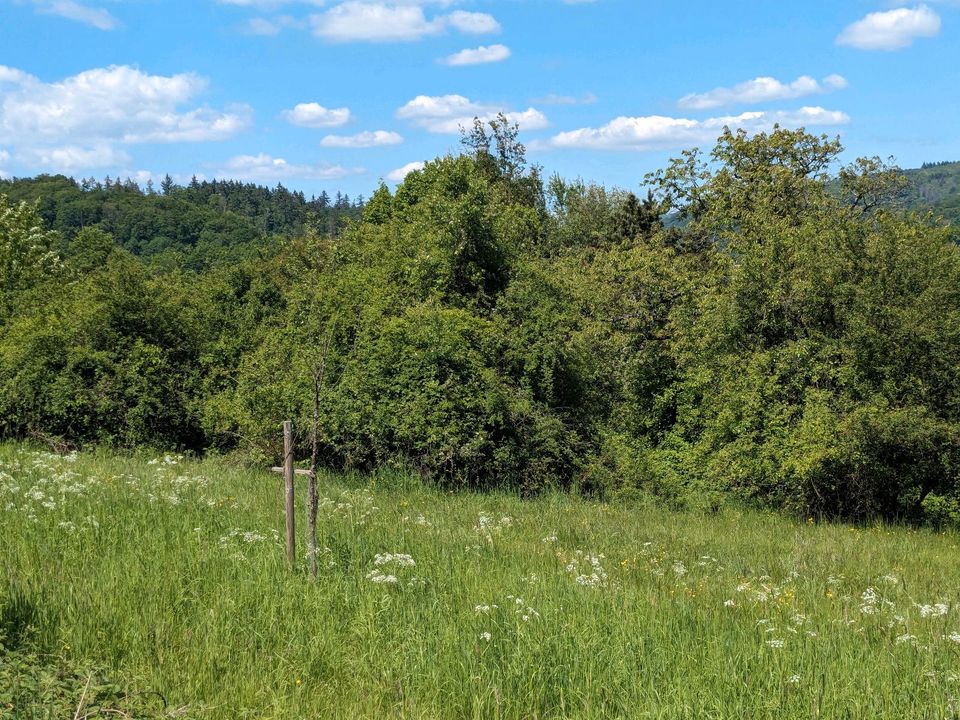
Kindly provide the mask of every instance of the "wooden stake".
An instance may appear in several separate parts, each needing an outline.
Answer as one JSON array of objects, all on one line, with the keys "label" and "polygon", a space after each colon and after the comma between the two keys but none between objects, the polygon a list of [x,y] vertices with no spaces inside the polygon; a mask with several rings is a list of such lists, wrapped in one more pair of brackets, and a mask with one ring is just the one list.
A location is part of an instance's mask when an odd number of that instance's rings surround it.
[{"label": "wooden stake", "polygon": [[285,421],[283,425],[284,441],[284,461],[283,466],[285,485],[285,503],[286,537],[287,559],[292,570],[295,566],[296,561],[295,542],[294,488],[294,454],[292,421]]}]

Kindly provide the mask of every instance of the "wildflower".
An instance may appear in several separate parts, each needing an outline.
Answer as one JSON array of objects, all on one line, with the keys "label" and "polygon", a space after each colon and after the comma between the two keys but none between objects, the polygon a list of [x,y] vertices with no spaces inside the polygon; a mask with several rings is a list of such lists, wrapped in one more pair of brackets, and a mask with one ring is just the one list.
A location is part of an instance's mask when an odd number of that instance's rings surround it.
[{"label": "wildflower", "polygon": [[793,674],[787,678],[787,684],[798,685],[801,680],[801,676],[797,674]]},{"label": "wildflower", "polygon": [[945,637],[949,640],[954,643],[960,644],[960,633],[954,631]]},{"label": "wildflower", "polygon": [[938,603],[933,605],[918,605],[921,617],[925,618],[936,617],[941,617],[947,614],[949,607],[943,603]]},{"label": "wildflower", "polygon": [[384,554],[377,554],[374,558],[374,564],[379,567],[387,564],[394,563],[402,567],[412,567],[416,565],[414,560],[409,554],[394,554],[386,553]]},{"label": "wildflower", "polygon": [[734,600],[730,599],[724,601],[724,606],[727,607],[735,607],[736,604]]},{"label": "wildflower", "polygon": [[484,632],[480,634],[480,639],[486,642],[490,642],[492,638],[491,632],[485,631]]},{"label": "wildflower", "polygon": [[389,575],[381,573],[379,570],[373,570],[366,576],[369,581],[379,584],[394,584],[398,582],[398,578],[394,575],[390,574]]},{"label": "wildflower", "polygon": [[895,644],[911,643],[912,644],[917,642],[917,637],[913,635],[908,634],[904,634],[895,638]]},{"label": "wildflower", "polygon": [[765,642],[766,646],[771,647],[769,648],[779,649],[784,647],[784,641],[777,639],[772,639]]},{"label": "wildflower", "polygon": [[879,596],[874,588],[868,587],[862,594],[862,603],[860,609],[861,613],[866,614],[875,614],[877,611],[877,604],[879,600]]}]

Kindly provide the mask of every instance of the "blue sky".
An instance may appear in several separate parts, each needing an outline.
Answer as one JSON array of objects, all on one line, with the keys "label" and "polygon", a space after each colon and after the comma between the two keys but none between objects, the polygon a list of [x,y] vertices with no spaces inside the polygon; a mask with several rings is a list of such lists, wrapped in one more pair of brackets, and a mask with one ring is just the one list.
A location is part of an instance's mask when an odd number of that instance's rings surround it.
[{"label": "blue sky", "polygon": [[458,124],[502,110],[519,123],[531,158],[550,172],[630,188],[686,146],[709,146],[724,124],[760,131],[774,122],[842,136],[850,160],[857,155],[893,156],[905,168],[926,161],[960,159],[960,0],[909,4],[872,0],[782,2],[623,0],[0,0],[0,176],[60,172],[78,176],[130,176],[143,181],[170,173],[177,178],[226,176],[318,192],[323,189],[369,194],[382,177],[392,183],[410,166],[458,148]]}]

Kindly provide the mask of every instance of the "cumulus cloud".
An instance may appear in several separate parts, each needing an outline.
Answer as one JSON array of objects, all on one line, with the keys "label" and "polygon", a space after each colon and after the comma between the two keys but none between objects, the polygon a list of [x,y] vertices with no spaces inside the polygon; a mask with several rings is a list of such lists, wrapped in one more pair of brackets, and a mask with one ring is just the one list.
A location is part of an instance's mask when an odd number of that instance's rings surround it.
[{"label": "cumulus cloud", "polygon": [[867,50],[892,51],[910,46],[916,39],[936,36],[941,30],[941,20],[938,14],[927,5],[919,5],[912,8],[900,8],[887,11],[871,13],[846,27],[836,39],[837,44]]},{"label": "cumulus cloud", "polygon": [[252,111],[247,105],[237,105],[218,110],[204,106],[182,108],[207,89],[207,81],[193,72],[169,76],[151,75],[129,66],[115,66],[88,70],[52,83],[44,82],[18,69],[0,66],[0,140],[11,147],[16,160],[26,165],[64,169],[108,166],[128,157],[115,146],[145,143],[199,142],[229,139],[250,126]]},{"label": "cumulus cloud", "polygon": [[368,2],[356,0],[347,0],[322,13],[311,15],[310,21],[314,35],[330,42],[408,42],[439,34],[450,28],[467,34],[482,34],[500,31],[500,25],[490,14],[460,11],[428,18],[423,9],[425,3],[393,2]]},{"label": "cumulus cloud", "polygon": [[776,124],[786,127],[819,126],[835,126],[847,124],[850,119],[844,112],[826,110],[820,107],[804,107],[794,111],[748,112],[735,116],[716,117],[703,120],[659,116],[619,117],[599,128],[585,128],[559,133],[544,143],[538,143],[539,147],[640,151],[666,149],[689,146],[712,141],[727,127],[754,132],[769,130]]},{"label": "cumulus cloud", "polygon": [[409,173],[423,169],[425,167],[425,163],[421,161],[414,161],[394,170],[387,174],[386,179],[392,182],[402,182]]},{"label": "cumulus cloud", "polygon": [[231,158],[217,174],[224,177],[259,182],[271,182],[294,179],[303,180],[331,180],[365,172],[362,168],[347,168],[340,165],[318,164],[298,164],[290,163],[283,158],[274,157],[264,153],[254,155],[241,155]]},{"label": "cumulus cloud", "polygon": [[748,104],[798,98],[845,88],[848,83],[842,76],[834,74],[819,81],[810,76],[804,75],[789,83],[784,83],[772,77],[762,76],[732,87],[719,87],[703,94],[691,94],[681,98],[678,104],[682,109],[703,110],[740,104]]},{"label": "cumulus cloud", "polygon": [[487,103],[477,103],[461,95],[427,96],[422,95],[416,97],[397,110],[396,116],[434,133],[458,133],[460,129],[471,127],[475,117],[486,123],[493,119],[502,111],[509,122],[518,124],[522,130],[535,130],[547,127],[549,123],[545,115],[540,111],[532,107],[524,111],[510,111],[500,105]]},{"label": "cumulus cloud", "polygon": [[351,136],[327,135],[321,141],[320,146],[334,148],[365,148],[383,146],[397,145],[403,143],[403,138],[400,134],[390,131],[377,130],[362,132]]},{"label": "cumulus cloud", "polygon": [[314,101],[309,103],[300,103],[293,108],[282,113],[283,117],[292,124],[303,127],[314,128],[321,128],[342,126],[351,120],[351,111],[347,108],[328,109]]},{"label": "cumulus cloud", "polygon": [[469,49],[465,49],[446,57],[442,62],[447,65],[452,66],[460,66],[481,64],[498,62],[508,59],[511,55],[511,51],[507,46],[499,44]]}]

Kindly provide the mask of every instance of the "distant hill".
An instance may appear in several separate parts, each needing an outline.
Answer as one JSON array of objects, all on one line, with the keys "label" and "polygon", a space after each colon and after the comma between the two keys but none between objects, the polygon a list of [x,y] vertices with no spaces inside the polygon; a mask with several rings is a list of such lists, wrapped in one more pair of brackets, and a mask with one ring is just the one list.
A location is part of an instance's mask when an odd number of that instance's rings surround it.
[{"label": "distant hill", "polygon": [[301,235],[308,227],[323,234],[336,235],[346,218],[359,218],[363,207],[362,198],[355,202],[338,192],[332,199],[326,193],[307,199],[302,192],[292,191],[279,184],[274,188],[233,181],[193,181],[187,186],[176,185],[167,177],[158,192],[150,185],[143,189],[134,181],[85,179],[77,180],[61,175],[40,175],[36,177],[0,180],[0,193],[15,201],[39,202],[39,212],[50,228],[59,231],[67,244],[82,228],[94,226],[112,234],[117,244],[146,260],[198,270],[207,267],[255,255],[271,237]]},{"label": "distant hill", "polygon": [[920,168],[903,171],[910,181],[906,202],[908,208],[920,210],[929,208],[954,225],[960,225],[960,161],[952,162],[926,163]]}]

